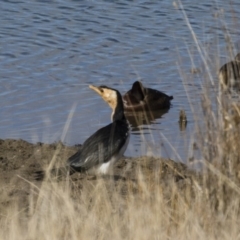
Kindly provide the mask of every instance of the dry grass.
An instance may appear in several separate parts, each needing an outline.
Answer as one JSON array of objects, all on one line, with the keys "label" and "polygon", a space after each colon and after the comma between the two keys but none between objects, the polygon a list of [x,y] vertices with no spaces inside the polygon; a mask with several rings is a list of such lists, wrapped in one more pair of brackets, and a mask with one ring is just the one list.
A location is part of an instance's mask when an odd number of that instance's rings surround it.
[{"label": "dry grass", "polygon": [[1,226],[0,239],[129,239],[239,239],[239,226],[239,183],[238,178],[227,175],[226,170],[223,165],[216,167],[209,163],[206,174],[196,175],[176,181],[172,178],[165,181],[160,178],[160,172],[155,175],[153,171],[143,172],[138,168],[135,180],[118,181],[102,179],[98,179],[94,182],[86,179],[78,182],[66,181],[44,181],[40,188],[29,182],[29,186],[31,189],[26,208],[20,209],[18,201],[7,209],[7,214],[1,217]]}]

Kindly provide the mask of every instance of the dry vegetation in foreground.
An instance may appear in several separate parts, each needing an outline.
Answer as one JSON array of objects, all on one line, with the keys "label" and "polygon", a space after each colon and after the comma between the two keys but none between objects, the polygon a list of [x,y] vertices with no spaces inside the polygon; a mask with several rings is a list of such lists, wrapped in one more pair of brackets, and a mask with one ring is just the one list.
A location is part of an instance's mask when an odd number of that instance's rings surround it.
[{"label": "dry vegetation in foreground", "polygon": [[68,179],[47,179],[43,181],[35,181],[32,176],[32,172],[39,170],[49,165],[49,162],[59,162],[74,153],[77,147],[67,147],[61,144],[38,144],[34,145],[20,140],[0,140],[1,163],[0,178],[1,185],[0,194],[0,222],[1,226],[0,239],[160,239],[240,239],[240,221],[239,201],[240,189],[239,144],[240,140],[239,127],[239,108],[229,100],[220,102],[218,116],[215,115],[207,98],[203,100],[205,130],[198,129],[199,144],[204,158],[204,170],[197,173],[189,169],[183,164],[164,159],[147,157],[137,158],[126,158],[119,161],[114,170],[114,177],[95,178],[82,174],[75,174]]}]

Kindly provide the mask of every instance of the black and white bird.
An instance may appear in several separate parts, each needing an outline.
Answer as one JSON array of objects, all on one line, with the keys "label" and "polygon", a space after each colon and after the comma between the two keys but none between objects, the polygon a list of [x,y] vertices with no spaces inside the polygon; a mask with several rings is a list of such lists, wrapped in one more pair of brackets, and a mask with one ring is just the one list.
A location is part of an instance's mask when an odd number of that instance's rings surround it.
[{"label": "black and white bird", "polygon": [[94,171],[100,174],[107,174],[110,170],[115,162],[122,156],[126,149],[129,141],[130,133],[130,128],[127,120],[124,114],[124,108],[121,94],[116,89],[110,88],[106,86],[100,86],[98,87],[91,85],[89,87],[100,95],[109,105],[113,109],[112,116],[112,123],[102,128],[97,131],[84,142],[80,150],[68,159],[67,162],[71,169],[70,173],[73,173],[75,171],[79,172],[86,171]]},{"label": "black and white bird", "polygon": [[[113,165],[118,159],[122,157],[128,145],[130,134],[130,127],[126,118],[125,119],[123,103],[121,94],[115,89],[104,86],[97,87],[92,85],[88,86],[100,95],[109,105],[113,109],[112,116],[112,123],[111,123],[97,131],[86,140],[78,151],[68,159],[66,167],[58,169],[53,169],[50,171],[50,175],[59,177],[65,175],[70,174],[70,175],[76,172],[88,172],[101,175],[108,174],[111,170]],[[39,180],[43,179],[45,175],[45,171],[35,171],[35,179]]]},{"label": "black and white bird", "polygon": [[220,68],[218,76],[219,76],[220,85],[223,90],[228,90],[232,88],[240,88],[240,53],[238,53],[233,61],[231,61],[225,64]]}]

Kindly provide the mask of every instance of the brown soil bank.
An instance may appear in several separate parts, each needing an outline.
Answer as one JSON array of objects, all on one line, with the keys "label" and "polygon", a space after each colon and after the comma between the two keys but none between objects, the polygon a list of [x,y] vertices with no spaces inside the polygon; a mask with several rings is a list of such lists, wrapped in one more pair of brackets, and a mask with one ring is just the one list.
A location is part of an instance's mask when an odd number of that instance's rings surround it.
[{"label": "brown soil bank", "polygon": [[[44,224],[55,224],[56,219],[66,218],[70,221],[75,220],[70,224],[76,224],[76,230],[80,237],[87,228],[92,235],[91,226],[95,224],[88,218],[88,228],[82,227],[79,231],[79,226],[83,226],[87,216],[91,213],[93,217],[99,216],[99,228],[104,229],[113,223],[110,217],[114,217],[115,224],[122,236],[129,236],[133,233],[128,231],[128,224],[120,219],[136,221],[142,224],[138,216],[140,213],[143,222],[152,220],[152,224],[157,224],[162,218],[162,225],[170,229],[174,226],[185,227],[179,223],[183,221],[191,225],[197,219],[203,230],[213,234],[211,224],[218,226],[223,218],[221,214],[229,212],[235,216],[239,216],[239,180],[223,174],[220,169],[212,166],[207,170],[200,173],[188,169],[186,165],[167,159],[150,157],[130,158],[125,157],[118,161],[114,168],[114,175],[98,178],[84,174],[76,173],[69,177],[59,179],[49,178],[37,182],[34,172],[53,167],[64,166],[66,159],[78,150],[80,146],[68,147],[61,143],[47,144],[38,143],[32,144],[22,140],[0,140],[0,223],[3,223],[8,234],[9,219],[22,219],[17,225],[21,231],[26,231],[28,224],[33,224],[35,231],[33,235],[46,232],[34,225],[39,223]],[[54,228],[60,236],[67,233],[63,228]],[[189,218],[194,213],[193,221]],[[143,229],[139,224],[139,232]],[[68,234],[73,234],[69,229]],[[43,214],[46,218],[40,218]],[[40,219],[45,219],[42,223]],[[167,236],[170,231],[166,231]],[[103,235],[108,233],[104,231]]]},{"label": "brown soil bank", "polygon": [[[61,143],[45,144],[42,143],[32,144],[23,140],[5,139],[7,140],[0,140],[0,197],[0,209],[4,208],[12,202],[18,200],[22,205],[26,206],[28,197],[30,193],[30,182],[38,186],[41,186],[41,181],[37,181],[34,174],[36,171],[40,171],[47,168],[51,164],[59,166],[64,166],[64,163],[68,157],[75,153],[79,148],[79,146],[70,147],[66,146]],[[130,181],[134,185],[137,181],[137,175],[141,172],[142,176],[150,181],[157,180],[162,183],[177,182],[181,182],[181,185],[186,182],[191,178],[196,176],[195,172],[189,170],[184,164],[165,159],[149,157],[130,158],[124,157],[114,166],[114,176],[104,178],[104,181],[109,182],[113,181],[116,185],[119,183],[126,183]],[[97,179],[85,174],[77,173],[69,177],[78,187],[89,182],[94,185],[98,180]]]}]

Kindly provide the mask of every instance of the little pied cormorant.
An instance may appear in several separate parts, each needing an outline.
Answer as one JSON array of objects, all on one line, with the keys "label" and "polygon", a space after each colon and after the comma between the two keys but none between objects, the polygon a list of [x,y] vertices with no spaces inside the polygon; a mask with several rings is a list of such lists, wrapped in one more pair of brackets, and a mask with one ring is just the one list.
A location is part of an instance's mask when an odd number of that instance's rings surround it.
[{"label": "little pied cormorant", "polygon": [[[90,85],[89,87],[98,93],[110,106],[113,110],[112,115],[112,123],[102,128],[97,131],[85,141],[79,150],[67,160],[67,166],[59,169],[52,169],[50,172],[50,176],[55,176],[60,177],[68,174],[72,174],[76,172],[93,172],[97,174],[107,174],[111,169],[114,163],[122,156],[126,149],[129,141],[130,133],[130,127],[126,118],[125,119],[123,103],[121,94],[115,89],[104,86],[97,87]],[[45,171],[35,171],[34,174],[35,179],[39,180],[43,179],[45,175]]]},{"label": "little pied cormorant", "polygon": [[164,109],[169,109],[171,105],[170,101],[174,98],[172,96],[168,96],[168,95],[160,91],[153,89],[149,88],[145,88],[141,82],[137,81],[136,80],[133,84],[131,89],[126,93],[123,96],[124,107],[125,111],[156,111]]},{"label": "little pied cormorant", "polygon": [[115,89],[104,86],[97,87],[92,85],[89,85],[90,88],[98,93],[109,105],[113,109],[112,116],[112,123],[100,129],[87,139],[83,144],[80,150],[68,159],[67,161],[72,173],[75,171],[79,172],[84,171],[97,170],[97,173],[102,174],[108,173],[111,168],[116,161],[122,156],[126,149],[129,141],[130,133],[130,128],[127,120],[124,114],[124,108],[121,94]]}]

